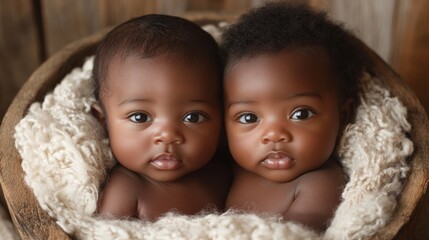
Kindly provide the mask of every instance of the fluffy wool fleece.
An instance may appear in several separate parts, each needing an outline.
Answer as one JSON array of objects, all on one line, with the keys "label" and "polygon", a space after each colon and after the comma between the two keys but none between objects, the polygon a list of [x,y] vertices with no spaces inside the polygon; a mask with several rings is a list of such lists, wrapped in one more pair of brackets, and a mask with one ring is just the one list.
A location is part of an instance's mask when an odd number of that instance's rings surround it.
[{"label": "fluffy wool fleece", "polygon": [[43,103],[33,103],[27,114],[16,127],[15,139],[17,148],[22,157],[22,166],[25,172],[25,181],[33,191],[42,208],[52,216],[65,232],[79,239],[261,239],[367,239],[387,224],[397,204],[396,198],[401,191],[401,185],[409,169],[405,160],[413,152],[413,143],[405,136],[411,127],[406,118],[406,109],[398,99],[392,96],[379,80],[366,75],[362,80],[361,105],[357,108],[357,120],[347,127],[338,148],[338,154],[350,179],[342,195],[343,199],[326,233],[318,234],[298,224],[290,222],[282,222],[280,217],[265,217],[249,214],[230,212],[221,214],[207,213],[196,216],[186,216],[169,213],[156,222],[121,220],[107,220],[99,218],[94,214],[100,191],[100,186],[106,177],[107,170],[115,164],[101,125],[97,121],[90,113],[90,106],[95,100],[93,94],[94,84],[90,76],[93,65],[93,58],[89,58],[81,68],[76,68],[64,78],[54,91],[46,96]]}]

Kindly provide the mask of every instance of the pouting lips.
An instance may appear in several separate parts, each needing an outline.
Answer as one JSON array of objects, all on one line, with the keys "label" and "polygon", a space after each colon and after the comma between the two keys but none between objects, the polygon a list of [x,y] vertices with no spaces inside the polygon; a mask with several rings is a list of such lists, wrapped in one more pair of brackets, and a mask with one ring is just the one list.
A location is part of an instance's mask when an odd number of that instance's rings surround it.
[{"label": "pouting lips", "polygon": [[280,170],[287,169],[293,166],[294,160],[289,157],[286,153],[282,152],[270,152],[261,163],[263,166],[269,169],[276,170]]},{"label": "pouting lips", "polygon": [[182,160],[179,159],[179,158],[172,154],[165,153],[159,155],[151,161],[151,164],[160,170],[172,170],[176,169],[182,165]]}]

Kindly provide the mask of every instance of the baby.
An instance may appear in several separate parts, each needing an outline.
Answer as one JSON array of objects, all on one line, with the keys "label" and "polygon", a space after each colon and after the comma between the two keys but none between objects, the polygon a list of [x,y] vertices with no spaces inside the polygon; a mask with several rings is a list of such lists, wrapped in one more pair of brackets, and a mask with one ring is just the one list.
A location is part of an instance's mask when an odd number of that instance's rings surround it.
[{"label": "baby", "polygon": [[203,210],[223,208],[230,182],[230,177],[221,157],[216,153],[222,127],[222,68],[217,44],[211,36],[194,23],[181,18],[163,15],[146,15],[126,22],[109,32],[98,48],[95,59],[93,72],[99,104],[93,105],[93,112],[105,127],[113,154],[118,163],[110,172],[100,199],[98,211],[101,216],[119,218],[139,218],[154,221],[167,211],[174,211],[184,214],[194,214]]},{"label": "baby", "polygon": [[336,145],[346,124],[351,120],[357,99],[358,81],[365,67],[364,58],[360,53],[354,37],[337,25],[329,21],[323,13],[317,13],[304,6],[275,3],[253,10],[245,15],[224,34],[221,46],[225,61],[224,87],[225,101],[225,121],[228,141],[232,156],[237,164],[231,189],[227,198],[226,207],[267,214],[280,214],[284,220],[299,222],[318,231],[325,230],[341,198],[342,189],[346,181],[346,177],[334,153]]}]

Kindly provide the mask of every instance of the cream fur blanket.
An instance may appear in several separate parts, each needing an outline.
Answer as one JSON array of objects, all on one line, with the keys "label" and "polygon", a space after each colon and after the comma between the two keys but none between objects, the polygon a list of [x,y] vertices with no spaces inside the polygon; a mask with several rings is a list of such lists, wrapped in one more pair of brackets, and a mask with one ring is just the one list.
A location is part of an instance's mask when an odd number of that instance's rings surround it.
[{"label": "cream fur blanket", "polygon": [[367,239],[387,224],[397,204],[396,199],[401,190],[403,180],[409,169],[405,160],[413,152],[413,144],[405,135],[411,128],[406,119],[406,109],[399,100],[391,95],[378,79],[372,79],[367,74],[362,80],[363,92],[361,96],[362,103],[358,108],[356,121],[348,126],[338,148],[338,153],[350,179],[342,195],[343,199],[326,233],[319,235],[300,225],[290,222],[283,223],[278,217],[262,217],[251,214],[228,213],[220,214],[202,214],[198,216],[182,216],[171,213],[153,223],[141,221],[115,220],[100,219],[93,215],[96,208],[100,185],[106,177],[106,170],[115,163],[104,135],[102,127],[90,113],[90,106],[95,100],[93,96],[93,82],[90,76],[94,61],[90,57],[81,68],[77,68],[67,75],[54,91],[46,96],[43,103],[33,103],[27,114],[16,127],[16,146],[23,159],[22,166],[26,174],[25,181],[33,191],[42,208],[69,234],[79,239],[259,239]]}]

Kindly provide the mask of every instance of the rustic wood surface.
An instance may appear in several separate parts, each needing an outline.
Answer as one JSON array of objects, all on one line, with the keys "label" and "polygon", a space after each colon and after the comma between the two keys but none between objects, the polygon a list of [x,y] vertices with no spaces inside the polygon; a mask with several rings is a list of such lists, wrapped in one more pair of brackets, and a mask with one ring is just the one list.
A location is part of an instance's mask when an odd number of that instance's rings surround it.
[{"label": "rustic wood surface", "polygon": [[395,39],[393,47],[397,51],[392,51],[392,58],[391,65],[407,82],[419,98],[425,108],[427,114],[429,111],[429,66],[429,16],[428,12],[429,6],[429,1],[425,0],[414,0],[412,1],[400,1],[401,5],[397,7],[397,17],[394,24],[395,27],[394,32],[395,33],[392,38]]},{"label": "rustic wood surface", "polygon": [[16,93],[34,70],[40,63],[40,44],[37,32],[37,25],[34,20],[33,7],[32,1],[24,0],[18,0],[14,1],[6,0],[0,0],[0,89],[0,121]]},{"label": "rustic wood surface", "polygon": [[168,5],[163,1],[158,1],[158,3],[154,0],[145,1],[137,0],[120,1],[112,0],[93,0],[89,1],[85,0],[68,1],[48,0],[42,0],[41,8],[43,19],[44,33],[47,55],[50,56],[65,45],[80,38],[93,34],[108,26],[112,26],[129,19],[135,17],[145,14],[157,12],[158,8],[162,8],[158,12],[166,12],[166,8],[169,6],[174,9],[178,8],[180,1],[172,1],[176,4]]}]

